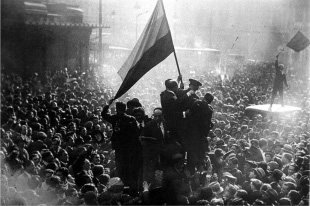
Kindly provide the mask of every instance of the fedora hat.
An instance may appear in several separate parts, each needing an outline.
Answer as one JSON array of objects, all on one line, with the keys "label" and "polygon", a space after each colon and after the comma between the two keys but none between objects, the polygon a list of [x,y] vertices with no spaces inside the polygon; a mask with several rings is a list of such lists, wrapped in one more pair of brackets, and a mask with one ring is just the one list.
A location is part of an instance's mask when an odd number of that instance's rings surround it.
[{"label": "fedora hat", "polygon": [[224,141],[225,140],[218,140],[217,142],[216,140],[215,147],[226,147],[227,146]]},{"label": "fedora hat", "polygon": [[217,194],[219,194],[223,192],[224,190],[220,185],[218,182],[211,182],[213,183],[209,183],[211,184],[209,185],[214,193]]},{"label": "fedora hat", "polygon": [[292,154],[293,152],[292,146],[288,144],[285,144],[282,149],[283,154],[284,153],[288,153]]}]

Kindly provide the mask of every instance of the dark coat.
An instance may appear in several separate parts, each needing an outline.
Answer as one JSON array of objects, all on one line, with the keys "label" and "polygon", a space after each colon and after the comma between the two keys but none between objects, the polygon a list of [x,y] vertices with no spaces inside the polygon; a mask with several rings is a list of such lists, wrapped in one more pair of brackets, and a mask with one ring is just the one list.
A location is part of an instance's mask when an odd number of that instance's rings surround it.
[{"label": "dark coat", "polygon": [[194,127],[196,131],[200,133],[199,135],[203,136],[207,136],[210,130],[211,128],[212,130],[213,125],[212,121],[211,121],[213,113],[213,109],[206,101],[196,100],[193,105],[192,104],[191,111],[190,124],[193,129]]},{"label": "dark coat", "polygon": [[128,145],[131,141],[131,140],[136,134],[139,129],[135,118],[126,114],[122,116],[112,115],[108,113],[109,106],[105,106],[101,114],[103,119],[112,124],[113,132],[111,137],[112,147],[114,149],[119,149],[128,147]]},{"label": "dark coat", "polygon": [[287,88],[288,86],[286,78],[286,75],[280,71],[278,63],[278,60],[276,60],[275,63],[275,68],[276,70],[274,82],[274,88],[283,88],[283,83]]},{"label": "dark coat", "polygon": [[182,119],[183,117],[183,111],[179,110],[179,102],[176,95],[171,91],[165,90],[160,94],[161,102],[163,113],[163,115],[166,121],[168,130],[170,131],[170,135],[175,137],[176,139],[177,133],[177,120]]},{"label": "dark coat", "polygon": [[252,205],[256,199],[261,199],[262,195],[263,194],[259,191],[256,191],[252,192],[249,194],[248,203]]},{"label": "dark coat", "polygon": [[[179,89],[176,94],[176,95],[180,102],[179,103],[179,109],[183,111],[184,111],[191,108],[194,103],[198,98],[199,100],[199,98],[196,94],[192,94],[189,96],[188,96],[185,94],[191,90],[189,87],[188,89],[184,90],[183,89]],[[184,96],[185,95],[187,96]]]},{"label": "dark coat", "polygon": [[164,128],[164,134],[163,134],[161,129],[156,120],[151,120],[151,121],[147,123],[141,133],[141,136],[150,137],[157,139],[155,140],[163,143],[164,139],[167,138],[167,129],[165,121],[163,124]]},{"label": "dark coat", "polygon": [[178,172],[175,168],[171,167],[164,172],[163,179],[163,189],[166,195],[165,199],[167,204],[172,204],[170,205],[178,204],[178,197],[181,196],[188,196],[190,193],[190,189],[189,180],[186,176],[184,172]]}]

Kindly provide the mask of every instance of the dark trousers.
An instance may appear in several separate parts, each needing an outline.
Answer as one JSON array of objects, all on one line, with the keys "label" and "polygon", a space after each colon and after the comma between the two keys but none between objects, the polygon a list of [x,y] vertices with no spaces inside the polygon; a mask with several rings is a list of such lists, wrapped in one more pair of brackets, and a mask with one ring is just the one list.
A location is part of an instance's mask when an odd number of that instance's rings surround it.
[{"label": "dark trousers", "polygon": [[202,138],[195,138],[191,139],[185,140],[186,146],[185,146],[187,153],[187,168],[191,175],[193,175],[195,172],[195,168],[197,168],[197,170],[201,168],[203,168],[204,164],[205,150],[206,152],[205,145],[202,140]]},{"label": "dark trousers", "polygon": [[284,105],[283,98],[283,87],[275,86],[277,87],[274,87],[272,92],[271,103],[270,102],[271,106],[274,102],[274,100],[278,92],[279,92],[280,98],[280,99],[282,106]]},{"label": "dark trousers", "polygon": [[147,181],[149,183],[153,183],[154,181],[155,176],[155,172],[158,168],[159,170],[160,158],[160,144],[156,143],[152,140],[148,141],[150,142],[144,142],[143,145],[143,181]]},{"label": "dark trousers", "polygon": [[120,178],[124,183],[124,184],[128,186],[129,184],[129,158],[128,153],[126,148],[118,148],[116,149],[115,150],[115,156],[116,172],[116,176]]}]

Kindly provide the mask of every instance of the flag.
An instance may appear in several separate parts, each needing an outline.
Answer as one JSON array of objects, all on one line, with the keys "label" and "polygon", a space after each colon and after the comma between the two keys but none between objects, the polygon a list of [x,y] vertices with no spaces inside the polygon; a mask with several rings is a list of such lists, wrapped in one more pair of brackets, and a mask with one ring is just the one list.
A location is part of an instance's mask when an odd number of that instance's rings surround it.
[{"label": "flag", "polygon": [[306,48],[310,43],[310,40],[299,31],[297,33],[290,41],[287,45],[287,46],[297,52],[299,52]]},{"label": "flag", "polygon": [[158,0],[155,8],[150,18],[139,39],[131,53],[123,65],[118,72],[123,81],[114,99],[117,99],[130,89],[139,79],[155,66],[166,58],[174,51],[174,47],[171,34],[168,23],[165,13],[162,0]]}]

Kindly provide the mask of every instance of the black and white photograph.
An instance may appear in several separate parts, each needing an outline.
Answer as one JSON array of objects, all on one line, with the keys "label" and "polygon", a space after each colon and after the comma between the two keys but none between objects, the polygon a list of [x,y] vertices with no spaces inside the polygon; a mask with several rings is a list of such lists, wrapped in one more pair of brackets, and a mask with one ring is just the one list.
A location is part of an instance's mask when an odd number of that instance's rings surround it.
[{"label": "black and white photograph", "polygon": [[309,206],[310,145],[310,0],[1,0],[1,72],[0,130],[1,141],[0,156],[1,173],[0,206],[28,206],[179,205],[198,205],[213,206],[224,205],[255,206],[259,205],[284,206]]}]

